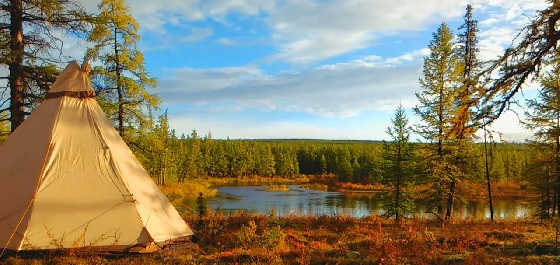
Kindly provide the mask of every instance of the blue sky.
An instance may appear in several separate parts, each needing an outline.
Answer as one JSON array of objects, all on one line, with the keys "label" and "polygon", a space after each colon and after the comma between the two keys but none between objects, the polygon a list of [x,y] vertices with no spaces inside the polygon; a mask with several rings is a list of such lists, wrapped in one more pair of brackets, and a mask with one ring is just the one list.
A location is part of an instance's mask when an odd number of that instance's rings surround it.
[{"label": "blue sky", "polygon": [[[408,110],[411,123],[419,122],[409,109],[417,103],[414,94],[419,88],[417,82],[420,75],[422,59],[427,53],[426,47],[439,24],[446,21],[454,30],[460,25],[467,1],[461,0],[410,0],[396,1],[374,0],[177,0],[161,1],[131,0],[127,4],[140,24],[142,39],[138,47],[144,52],[147,68],[160,85],[153,91],[163,99],[162,109],[168,109],[172,125],[180,134],[195,129],[204,134],[210,131],[214,138],[288,138],[359,139],[386,139],[385,131],[396,105],[403,104]],[[545,0],[472,0],[475,16],[480,22],[480,45],[482,59],[492,59],[510,44],[517,31],[535,12],[546,5]],[[514,114],[510,113],[495,123],[494,129],[501,131],[507,139],[516,140],[525,138],[530,134],[521,127]],[[528,84],[525,95],[534,95],[535,85]],[[95,9],[95,1],[83,1],[89,9]]]}]

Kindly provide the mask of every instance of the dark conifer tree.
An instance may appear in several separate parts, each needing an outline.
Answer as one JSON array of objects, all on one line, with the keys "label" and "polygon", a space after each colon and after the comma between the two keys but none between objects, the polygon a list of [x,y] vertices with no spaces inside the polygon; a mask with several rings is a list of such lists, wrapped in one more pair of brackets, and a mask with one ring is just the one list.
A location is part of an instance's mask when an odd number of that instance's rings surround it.
[{"label": "dark conifer tree", "polygon": [[384,195],[383,204],[388,217],[394,216],[397,223],[412,210],[413,204],[408,189],[413,180],[414,172],[414,162],[412,146],[409,142],[410,132],[407,119],[403,107],[399,106],[395,113],[391,126],[387,128],[387,133],[391,138],[390,142],[386,142],[384,145],[383,160],[384,158],[383,177],[383,183],[389,187],[389,192]]}]

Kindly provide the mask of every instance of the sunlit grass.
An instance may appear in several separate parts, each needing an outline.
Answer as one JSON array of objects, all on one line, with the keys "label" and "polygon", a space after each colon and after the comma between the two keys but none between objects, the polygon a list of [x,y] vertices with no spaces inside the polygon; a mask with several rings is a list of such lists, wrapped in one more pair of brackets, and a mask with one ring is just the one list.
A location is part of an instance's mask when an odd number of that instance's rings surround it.
[{"label": "sunlit grass", "polygon": [[287,192],[291,190],[287,185],[270,185],[266,187],[265,191],[272,192]]},{"label": "sunlit grass", "polygon": [[378,217],[356,218],[346,216],[330,217],[281,217],[260,215],[240,214],[228,217],[215,213],[211,213],[200,221],[197,217],[187,217],[186,221],[192,225],[196,233],[193,239],[196,243],[187,243],[179,248],[167,249],[157,253],[133,256],[127,255],[113,257],[94,254],[53,254],[29,258],[13,256],[4,259],[1,264],[117,264],[121,265],[136,264],[555,264],[559,261],[555,244],[555,231],[553,226],[530,219],[515,221],[500,221],[493,223],[486,221],[454,221],[442,227],[439,222],[427,220],[415,219],[404,220],[400,225],[395,225],[392,221]]}]

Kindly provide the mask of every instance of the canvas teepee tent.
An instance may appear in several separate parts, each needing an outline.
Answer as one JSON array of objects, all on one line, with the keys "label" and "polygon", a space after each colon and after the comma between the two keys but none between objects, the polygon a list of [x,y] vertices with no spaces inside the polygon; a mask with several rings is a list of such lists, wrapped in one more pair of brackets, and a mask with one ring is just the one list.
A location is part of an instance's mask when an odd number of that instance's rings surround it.
[{"label": "canvas teepee tent", "polygon": [[192,231],[157,187],[105,116],[97,102],[89,81],[87,70],[72,61],[59,76],[42,103],[29,117],[0,147],[0,249],[20,250],[89,247],[106,247],[110,249],[125,249],[135,246],[147,246],[191,235]]}]

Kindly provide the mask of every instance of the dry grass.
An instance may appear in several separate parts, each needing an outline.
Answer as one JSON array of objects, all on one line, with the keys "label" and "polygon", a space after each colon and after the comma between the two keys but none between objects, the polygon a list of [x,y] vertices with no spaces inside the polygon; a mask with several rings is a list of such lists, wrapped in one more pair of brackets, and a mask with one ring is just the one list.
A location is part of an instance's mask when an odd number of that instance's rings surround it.
[{"label": "dry grass", "polygon": [[197,180],[193,180],[182,183],[178,183],[174,182],[163,186],[159,186],[162,192],[167,196],[170,201],[177,209],[180,213],[185,214],[195,214],[195,200],[201,192],[205,198],[214,197],[217,193],[217,189],[212,188],[210,184],[204,181]]},{"label": "dry grass", "polygon": [[[33,257],[12,256],[3,259],[0,264],[116,264],[120,265],[139,264],[473,264],[559,264],[560,258],[554,245],[554,230],[551,226],[528,220],[491,223],[487,222],[458,221],[443,227],[436,223],[424,220],[408,220],[399,225],[394,225],[391,221],[375,217],[361,218],[343,217],[279,217],[257,216],[242,214],[230,217],[213,214],[203,219],[203,227],[194,227],[198,232],[193,239],[197,243],[191,243],[177,249],[169,249],[153,254],[111,257],[92,254],[52,254]],[[192,224],[198,223],[198,218],[192,217],[186,220]]]},{"label": "dry grass", "polygon": [[272,192],[288,192],[292,189],[286,185],[270,185],[266,187],[265,191]]},{"label": "dry grass", "polygon": [[376,191],[382,191],[386,189],[383,185],[378,183],[370,184],[363,184],[347,182],[340,182],[336,183],[333,183],[334,188],[338,191],[344,192],[345,191],[354,191],[352,192],[361,191],[373,192]]},{"label": "dry grass", "polygon": [[[529,199],[535,196],[536,192],[531,189],[527,183],[496,181],[492,183],[492,195],[494,199]],[[468,201],[477,201],[479,202],[488,200],[487,187],[485,182],[462,181],[457,187],[457,195],[462,198]],[[427,199],[421,196],[423,195],[429,195],[432,189],[431,185],[420,185],[418,186],[413,186],[412,194],[418,199]]]},{"label": "dry grass", "polygon": [[243,177],[235,177],[213,178],[209,177],[201,179],[210,184],[215,186],[234,185],[260,185],[275,184],[279,185],[282,184],[286,185],[291,184],[299,184],[308,183],[312,181],[313,176],[299,175],[294,177],[290,178],[276,176],[276,177],[249,176]]},{"label": "dry grass", "polygon": [[328,190],[329,186],[325,184],[317,183],[307,183],[309,184],[305,184],[299,185],[300,188],[308,190],[329,191]]},{"label": "dry grass", "polygon": [[[327,175],[299,175],[292,178],[278,177],[265,177],[257,176],[237,177],[215,178],[202,178],[197,180],[197,182],[207,186],[244,185],[287,185],[300,184],[303,188],[308,187],[314,190],[313,185],[317,184],[318,190],[325,190],[325,185],[331,190],[343,192],[371,192],[382,191],[387,188],[379,183],[368,184],[349,182],[339,182],[335,175],[329,174]],[[493,198],[511,198],[515,199],[522,198],[530,198],[536,193],[531,189],[527,183],[521,182],[496,181],[492,183]],[[486,182],[462,181],[458,186],[458,195],[470,201],[487,200]],[[412,187],[414,194],[429,194],[428,191],[433,188],[429,185],[420,185]]]},{"label": "dry grass", "polygon": [[[510,199],[526,199],[535,196],[536,193],[530,188],[528,183],[520,182],[516,182],[496,181],[492,183],[492,194],[494,198],[498,198],[503,199],[507,198]],[[471,201],[483,200],[487,200],[488,196],[486,183],[466,181],[461,183],[458,187],[459,196],[460,195],[467,199]]]}]

